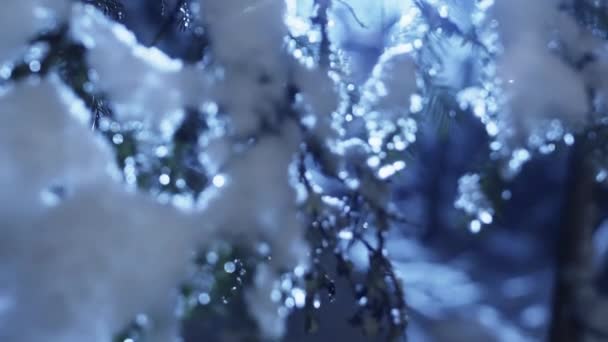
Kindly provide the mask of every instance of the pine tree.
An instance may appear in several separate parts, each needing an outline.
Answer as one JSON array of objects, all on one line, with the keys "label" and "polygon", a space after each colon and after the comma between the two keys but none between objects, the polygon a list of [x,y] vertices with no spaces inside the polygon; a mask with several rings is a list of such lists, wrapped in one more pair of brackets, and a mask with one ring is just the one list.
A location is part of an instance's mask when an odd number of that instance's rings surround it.
[{"label": "pine tree", "polygon": [[[500,207],[509,199],[507,187],[531,158],[567,149],[571,159],[560,237],[551,341],[574,341],[607,334],[597,319],[608,306],[594,290],[589,247],[597,223],[595,190],[606,178],[603,146],[605,86],[597,76],[604,74],[605,4],[583,0],[560,4],[551,0],[530,4],[525,1],[417,1],[369,3],[345,0],[260,1],[158,0],[145,5],[158,23],[155,31],[135,32],[128,3],[117,0],[14,1],[0,15],[0,113],[7,120],[0,132],[0,155],[9,166],[0,172],[0,184],[8,194],[0,196],[5,269],[15,272],[3,289],[18,302],[1,312],[0,340],[167,341],[196,327],[209,331],[213,340],[257,341],[284,337],[286,317],[294,310],[303,310],[307,332],[319,329],[318,312],[334,301],[339,281],[348,285],[355,308],[348,320],[371,340],[403,340],[409,317],[405,286],[387,252],[387,242],[394,227],[419,227],[395,201],[396,178],[415,156],[420,126],[433,122],[440,137],[448,133],[450,122],[464,116],[478,118],[490,139],[489,153],[482,166],[461,178],[456,206],[469,217],[468,228],[475,235],[500,219]],[[367,268],[358,266],[353,253],[363,253]]]}]

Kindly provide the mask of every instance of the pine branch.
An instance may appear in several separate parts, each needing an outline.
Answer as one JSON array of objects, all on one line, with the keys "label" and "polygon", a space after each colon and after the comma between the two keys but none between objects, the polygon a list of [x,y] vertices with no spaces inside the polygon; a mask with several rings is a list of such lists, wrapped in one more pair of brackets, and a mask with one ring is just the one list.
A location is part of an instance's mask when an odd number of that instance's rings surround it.
[{"label": "pine branch", "polygon": [[124,6],[120,0],[81,0],[83,3],[90,4],[98,8],[105,14],[113,19],[117,21],[122,21],[124,17],[125,13]]},{"label": "pine branch", "polygon": [[[180,12],[187,4],[187,0],[178,0],[178,1],[171,12],[168,17],[163,23],[151,42],[150,45],[153,46],[157,45],[162,39],[168,33],[178,20]],[[163,7],[164,10],[164,4]]]}]

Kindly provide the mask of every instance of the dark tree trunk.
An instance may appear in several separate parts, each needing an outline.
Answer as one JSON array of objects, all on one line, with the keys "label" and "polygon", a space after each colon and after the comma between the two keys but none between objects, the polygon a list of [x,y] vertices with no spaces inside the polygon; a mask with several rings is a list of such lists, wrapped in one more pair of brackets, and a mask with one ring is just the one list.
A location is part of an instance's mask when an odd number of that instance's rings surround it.
[{"label": "dark tree trunk", "polygon": [[549,342],[576,342],[583,341],[586,333],[584,321],[578,301],[580,289],[590,286],[591,278],[592,236],[595,224],[594,201],[594,193],[595,183],[591,166],[586,157],[586,148],[582,138],[574,147],[570,156],[565,198],[561,214],[561,220],[557,240],[557,255],[552,310],[552,319],[549,334]]},{"label": "dark tree trunk", "polygon": [[432,161],[428,171],[428,180],[424,180],[428,185],[428,193],[426,207],[427,220],[426,229],[421,239],[426,242],[430,241],[436,237],[442,225],[441,214],[441,202],[443,199],[441,191],[442,189],[442,178],[443,180],[446,164],[446,154],[448,142],[447,138],[441,136],[433,149],[432,154],[430,154],[434,160]]}]

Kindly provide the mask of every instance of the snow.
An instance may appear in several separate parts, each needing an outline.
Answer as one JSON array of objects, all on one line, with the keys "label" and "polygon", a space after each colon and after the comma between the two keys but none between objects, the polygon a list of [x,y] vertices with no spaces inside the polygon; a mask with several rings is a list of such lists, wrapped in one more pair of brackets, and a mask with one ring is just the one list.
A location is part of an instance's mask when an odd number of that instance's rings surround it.
[{"label": "snow", "polygon": [[[245,241],[252,240],[269,241],[273,252],[273,261],[292,268],[306,261],[306,251],[301,225],[296,215],[295,193],[289,184],[288,169],[298,148],[299,134],[294,124],[285,122],[286,127],[281,128],[282,133],[278,136],[265,136],[256,141],[241,154],[238,153],[228,161],[225,168],[221,170],[221,176],[227,180],[217,191],[217,197],[208,202],[206,220],[209,224],[221,227],[219,231]],[[226,215],[226,212],[239,212],[239,215]]]},{"label": "snow", "polygon": [[13,60],[26,50],[28,40],[34,38],[40,31],[53,29],[68,17],[70,2],[66,0],[8,0],[3,2],[3,7],[0,13],[0,65],[5,62],[9,62]]},{"label": "snow", "polygon": [[491,205],[490,201],[484,193],[482,188],[481,179],[479,174],[465,174],[458,180],[458,190],[459,196],[454,203],[454,207],[462,210],[473,219],[470,223],[469,228],[474,233],[479,233],[482,227],[482,224],[491,224],[493,221],[494,210]]},{"label": "snow", "polygon": [[338,109],[339,101],[337,94],[338,91],[336,83],[329,75],[329,71],[323,68],[308,69],[302,66],[295,66],[294,81],[298,86],[302,102],[309,106],[310,113],[318,120],[327,122],[330,118],[332,113]]},{"label": "snow", "polygon": [[364,112],[375,111],[381,111],[389,117],[394,120],[399,117],[404,117],[410,107],[410,98],[418,89],[417,83],[416,66],[415,60],[411,53],[414,49],[411,44],[402,44],[386,50],[380,57],[377,63],[372,70],[371,77],[362,85],[362,99],[359,105]]},{"label": "snow", "polygon": [[[5,190],[0,208],[3,217],[17,216],[29,217],[44,210],[44,204],[40,199],[40,191],[55,186],[64,186],[69,193],[82,185],[100,179],[108,179],[117,171],[110,166],[112,155],[110,149],[97,138],[93,138],[82,120],[83,105],[56,80],[50,81],[30,80],[23,84],[19,84],[4,91],[0,107],[3,117],[2,134],[0,134],[0,155],[4,161],[0,181]],[[78,144],[70,144],[69,141],[78,141]],[[67,116],[64,112],[72,114]]]},{"label": "snow", "polygon": [[357,81],[365,80],[382,52],[391,42],[393,30],[403,15],[407,13],[412,7],[412,1],[384,0],[379,1],[349,0],[347,1],[332,1],[329,16],[332,23],[329,30],[329,37],[332,43],[340,49],[350,67],[351,77]]},{"label": "snow", "polygon": [[285,6],[284,1],[264,1],[229,0],[225,1],[201,0],[201,12],[207,27],[212,47],[212,54],[218,65],[219,80],[213,91],[213,98],[230,113],[234,134],[244,136],[259,130],[264,122],[274,124],[281,120],[282,113],[274,107],[284,101],[287,81],[287,57],[282,48],[287,30],[283,21]]},{"label": "snow", "polygon": [[[208,92],[210,77],[205,75],[196,65],[183,65],[182,61],[171,59],[156,47],[144,47],[138,43],[133,33],[122,25],[111,21],[98,10],[89,5],[74,5],[71,23],[71,32],[75,39],[83,43],[88,49],[87,60],[92,68],[93,81],[99,90],[108,94],[119,120],[144,119],[156,124],[187,106],[197,107],[203,103]],[[124,72],[116,73],[116,65],[120,65]]]},{"label": "snow", "polygon": [[585,121],[585,115],[589,110],[588,103],[582,77],[558,58],[547,51],[541,51],[533,52],[537,44],[533,43],[520,42],[519,44],[507,50],[503,56],[503,61],[499,66],[499,74],[504,81],[504,89],[509,102],[508,126],[515,127],[524,139],[528,137],[540,123],[543,123],[550,119],[560,119],[562,123],[571,129],[581,128]]},{"label": "snow", "polygon": [[[265,284],[278,276],[278,269],[301,267],[306,264],[307,251],[296,209],[295,194],[289,183],[288,168],[298,147],[299,137],[296,126],[284,123],[281,136],[262,137],[213,179],[215,193],[195,216],[156,203],[145,195],[126,192],[117,181],[118,173],[110,147],[87,128],[90,115],[81,103],[54,77],[49,80],[29,80],[5,90],[0,102],[0,111],[5,119],[2,129],[0,155],[5,162],[0,182],[4,190],[0,215],[11,223],[1,231],[6,260],[1,277],[7,280],[1,294],[7,300],[2,311],[2,339],[23,341],[58,340],[69,342],[78,340],[107,341],[138,313],[147,313],[153,321],[152,341],[167,342],[176,334],[176,319],[173,315],[174,290],[189,264],[190,254],[214,232],[245,244],[255,241],[269,241],[273,249],[272,276],[253,288],[260,294],[249,300],[266,335],[277,337],[283,333],[284,316],[277,315],[278,304],[259,305],[260,296],[271,291]],[[109,96],[118,120],[166,121],[185,106],[207,103],[208,78],[195,66],[185,66],[156,49],[141,46],[127,29],[110,21],[94,8],[76,4],[72,16],[72,35],[88,48],[87,58],[93,69],[95,85]],[[277,75],[266,57],[248,66],[247,60],[224,60],[221,67],[227,70],[251,70],[244,73],[224,73],[211,94],[228,105],[234,136],[255,132],[270,112],[279,120],[276,103],[283,98],[284,81],[275,80],[265,87],[259,87],[259,78],[264,67],[269,75]],[[221,165],[228,153],[233,153],[230,138],[217,145],[229,148],[219,155],[210,155],[209,160]],[[282,35],[276,46],[263,47],[265,51],[280,51]],[[234,93],[252,93],[251,97],[234,97]],[[126,73],[116,73],[118,64]],[[153,266],[144,260],[155,260]],[[242,215],[229,215],[236,210]],[[44,288],[36,287],[42,280]]]},{"label": "snow", "polygon": [[495,10],[504,51],[498,62],[498,75],[501,79],[508,103],[507,127],[514,127],[516,141],[524,141],[540,125],[551,119],[559,119],[567,127],[574,130],[581,127],[589,110],[583,78],[556,53],[549,51],[550,42],[564,37],[556,36],[554,32],[560,32],[567,22],[558,11],[558,1],[544,0],[531,5],[526,1],[512,2],[498,1]]},{"label": "snow", "polygon": [[[192,251],[207,231],[190,216],[159,204],[144,195],[126,192],[116,180],[116,169],[109,147],[88,129],[88,124],[82,121],[82,107],[74,104],[78,102],[55,78],[48,80],[29,80],[14,85],[0,97],[0,112],[4,118],[0,133],[0,155],[4,165],[0,179],[4,190],[0,196],[3,225],[1,231],[3,265],[0,278],[5,279],[0,289],[3,298],[11,298],[13,305],[7,305],[0,313],[0,340],[11,341],[107,341],[139,312],[146,312],[151,316],[159,341],[169,341],[168,336],[175,333],[176,318],[171,315],[173,289],[185,271]],[[51,187],[59,189],[51,206],[40,196]]]},{"label": "snow", "polygon": [[[244,152],[235,155],[228,159],[221,171],[222,182],[216,182],[217,174],[213,179],[217,188],[206,191],[202,196],[209,198],[206,202],[204,219],[207,224],[216,228],[219,235],[232,241],[239,241],[245,244],[268,243],[272,251],[272,259],[265,271],[257,270],[256,274],[260,272],[271,272],[275,276],[255,275],[260,279],[251,290],[258,294],[248,296],[249,307],[264,334],[274,338],[282,336],[285,317],[276,316],[279,304],[270,302],[273,281],[282,269],[293,269],[308,265],[308,249],[304,236],[303,223],[297,215],[296,194],[288,178],[288,169],[298,148],[299,136],[296,126],[292,123],[286,123],[280,128],[281,134],[261,137],[250,146],[246,147]],[[240,213],[235,216],[229,213]]]},{"label": "snow", "polygon": [[[324,156],[339,175],[335,188],[357,190],[383,208],[389,202],[388,179],[407,166],[401,153],[417,139],[417,117],[427,105],[421,86],[421,37],[428,30],[412,1],[385,0],[378,2],[350,0],[332,2],[328,13],[332,58],[329,66],[316,66],[307,51],[289,48],[288,33],[305,35],[311,45],[319,43],[320,33],[312,27],[312,1],[234,0],[200,0],[200,11],[210,43],[210,55],[203,65],[187,65],[154,47],[143,46],[127,28],[107,18],[92,6],[47,0],[8,1],[0,16],[0,64],[18,58],[35,35],[68,21],[72,38],[86,46],[93,91],[106,95],[118,122],[145,122],[153,127],[147,134],[168,141],[183,118],[184,108],[200,108],[215,125],[199,139],[200,159],[212,183],[187,210],[164,205],[150,195],[124,189],[111,146],[89,129],[90,112],[55,75],[8,85],[0,94],[0,157],[4,166],[0,170],[0,216],[3,222],[0,239],[0,340],[30,342],[44,340],[106,342],[138,313],[146,313],[152,320],[151,341],[168,342],[178,333],[173,310],[175,287],[184,275],[194,250],[217,238],[254,247],[261,243],[270,245],[272,260],[256,268],[253,285],[247,292],[248,308],[266,338],[280,338],[285,332],[285,307],[271,296],[283,271],[307,268],[309,252],[304,235],[305,222],[297,208],[307,196],[305,188],[294,189],[294,161],[308,132],[329,152]],[[485,84],[465,85],[458,72],[473,52],[471,46],[446,53],[446,67],[436,79],[455,89],[463,109],[470,106],[499,145],[511,159],[510,167],[517,171],[531,155],[527,148],[541,146],[533,137],[555,135],[554,141],[584,125],[590,110],[585,87],[592,83],[608,98],[608,85],[593,75],[604,71],[608,54],[580,31],[575,23],[558,12],[556,0],[534,2],[497,0],[485,23],[500,34],[499,59],[485,68]],[[478,175],[465,175],[459,185],[462,197],[455,204],[476,219],[470,229],[478,233],[482,224],[491,224],[494,214],[480,187]],[[444,287],[445,280],[464,284],[455,297],[439,298],[449,306],[463,306],[462,301],[475,301],[479,294],[462,274],[421,262],[403,266],[417,282],[430,267],[445,276],[427,279],[435,289]],[[435,3],[439,16],[453,18],[464,29],[483,21],[482,11],[467,19],[470,2],[457,11],[455,1]],[[557,40],[567,56],[576,59],[589,46],[602,58],[581,74],[550,48]],[[298,90],[295,109],[288,100],[288,85]],[[169,185],[172,176],[162,173],[159,183]],[[330,183],[315,172],[315,181]],[[477,4],[487,9],[490,1]]]},{"label": "snow", "polygon": [[256,318],[260,330],[267,336],[271,338],[281,338],[285,333],[286,328],[285,324],[286,316],[278,313],[282,305],[280,301],[273,300],[272,295],[273,291],[279,287],[278,276],[272,268],[262,264],[256,268],[254,279],[254,286],[246,292],[246,298],[248,305],[248,310],[251,315]]}]

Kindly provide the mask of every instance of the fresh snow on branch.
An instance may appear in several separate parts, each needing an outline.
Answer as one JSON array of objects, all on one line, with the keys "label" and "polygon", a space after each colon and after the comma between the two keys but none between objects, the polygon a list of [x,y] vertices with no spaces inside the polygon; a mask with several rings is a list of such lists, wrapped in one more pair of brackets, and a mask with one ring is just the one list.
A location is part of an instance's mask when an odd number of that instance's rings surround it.
[{"label": "fresh snow on branch", "polygon": [[[169,57],[158,48],[143,46],[126,26],[112,21],[92,6],[60,0],[8,0],[0,13],[0,96],[0,158],[4,161],[0,173],[0,255],[0,341],[107,341],[139,313],[151,318],[151,342],[168,342],[177,336],[178,324],[173,311],[179,282],[186,277],[193,253],[221,239],[253,249],[260,243],[268,244],[273,259],[256,267],[252,287],[246,290],[248,309],[264,336],[276,339],[284,335],[287,310],[274,294],[283,271],[302,276],[312,259],[304,228],[325,214],[328,222],[352,217],[353,206],[361,206],[363,221],[388,226],[396,219],[389,180],[406,167],[404,151],[417,140],[418,123],[433,112],[431,105],[446,96],[479,118],[486,127],[494,157],[507,159],[508,175],[514,176],[535,151],[550,153],[558,140],[572,145],[574,133],[589,122],[592,109],[586,89],[592,84],[605,101],[608,85],[595,77],[606,69],[606,50],[558,8],[558,0],[526,1],[458,1],[276,0],[201,0],[193,3],[201,17],[209,43],[204,62],[192,65]],[[125,169],[155,153],[143,147],[124,160],[101,135],[90,129],[92,113],[51,67],[45,76],[11,79],[11,72],[36,37],[66,25],[68,41],[84,46],[87,69],[85,92],[106,98],[113,115],[101,118],[109,127],[137,126],[133,139],[138,147],[163,143],[162,158],[171,152],[173,136],[193,110],[204,123],[204,132],[195,131],[193,159],[201,165],[200,173],[210,181],[183,206],[171,206],[172,202],[123,185]],[[472,232],[493,221],[495,215],[476,173],[461,178],[457,206],[474,218]],[[577,70],[576,63],[589,49],[597,58],[586,70]],[[172,181],[169,171],[158,181],[165,186]],[[124,136],[114,135],[113,144],[122,145]],[[33,75],[40,72],[40,65],[29,68]],[[341,235],[354,239],[353,230]]]},{"label": "fresh snow on branch", "polygon": [[[137,43],[135,35],[122,25],[113,22],[97,9],[87,5],[74,5],[71,23],[71,32],[75,39],[83,43],[87,49],[87,59],[92,69],[90,71],[93,81],[100,90],[107,94],[119,119],[145,119],[158,123],[168,116],[179,112],[185,107],[196,107],[202,104],[209,93],[208,89],[210,80],[197,66],[184,66],[181,61],[172,59],[155,47],[145,47]],[[118,65],[123,71],[117,73]]]},{"label": "fresh snow on branch", "polygon": [[171,317],[175,282],[183,276],[192,252],[205,234],[204,225],[188,215],[160,205],[143,195],[126,192],[116,180],[117,171],[109,146],[92,133],[83,119],[83,105],[56,79],[46,80],[31,79],[9,87],[0,98],[0,114],[2,118],[0,157],[5,161],[0,182],[4,190],[0,196],[2,223],[2,249],[3,261],[1,293],[3,304],[0,313],[0,339],[7,341],[107,341],[138,313],[145,312],[151,316],[158,327],[159,341],[167,341],[176,328],[175,318]]},{"label": "fresh snow on branch", "polygon": [[0,11],[0,66],[5,62],[9,62],[25,51],[28,41],[36,37],[41,31],[54,29],[69,17],[70,1],[64,0],[8,0],[4,1],[2,11]]}]

